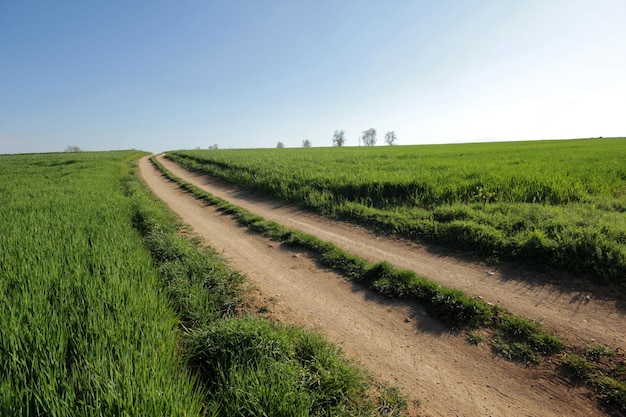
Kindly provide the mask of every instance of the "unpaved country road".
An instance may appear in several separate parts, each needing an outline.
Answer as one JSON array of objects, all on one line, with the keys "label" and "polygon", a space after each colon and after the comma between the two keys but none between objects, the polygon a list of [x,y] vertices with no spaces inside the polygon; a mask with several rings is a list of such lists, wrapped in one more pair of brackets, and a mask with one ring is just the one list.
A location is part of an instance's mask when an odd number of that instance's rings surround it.
[{"label": "unpaved country road", "polygon": [[[319,329],[331,340],[381,378],[398,385],[409,395],[420,400],[419,414],[430,416],[602,416],[584,387],[569,387],[549,370],[520,366],[493,355],[488,347],[468,345],[464,337],[452,334],[427,316],[418,306],[391,302],[352,285],[337,275],[321,269],[303,253],[294,255],[280,246],[237,225],[232,219],[199,202],[165,179],[143,158],[140,162],[141,174],[157,196],[162,199],[213,247],[229,259],[232,266],[243,273],[260,288],[260,297],[278,300],[272,307],[284,320]],[[468,280],[464,268],[475,269],[481,282],[486,274],[478,267],[436,257],[416,248],[373,236],[360,229],[326,220],[277,203],[258,201],[253,197],[222,186],[205,177],[189,173],[166,160],[160,159],[173,173],[215,194],[279,224],[313,234],[372,260],[385,259],[402,268],[412,269],[432,279],[453,274],[460,281]],[[515,297],[534,298],[538,308],[548,303],[536,298],[537,288],[530,288],[533,292],[516,290],[499,300],[503,302]],[[424,262],[429,264],[411,268],[398,262],[403,258],[402,253],[410,254],[404,262]],[[485,292],[481,291],[487,301],[491,297]],[[577,316],[581,308],[593,303],[580,304]],[[435,276],[430,275],[423,270],[432,270]],[[606,303],[595,308],[608,308]]]},{"label": "unpaved country road", "polygon": [[587,343],[604,343],[611,347],[626,350],[626,316],[623,304],[621,310],[614,298],[601,299],[587,292],[560,288],[554,286],[532,284],[535,280],[518,276],[523,273],[503,268],[498,270],[468,262],[463,262],[451,257],[434,255],[426,249],[400,241],[378,237],[360,227],[326,219],[291,206],[262,198],[224,186],[222,182],[188,171],[161,156],[158,160],[179,177],[221,198],[286,227],[302,231],[328,241],[349,252],[374,262],[385,260],[399,268],[412,270],[420,275],[446,286],[462,290],[471,296],[481,296],[484,301],[503,306],[513,313],[541,322],[549,329],[555,331],[559,336],[579,345]]}]

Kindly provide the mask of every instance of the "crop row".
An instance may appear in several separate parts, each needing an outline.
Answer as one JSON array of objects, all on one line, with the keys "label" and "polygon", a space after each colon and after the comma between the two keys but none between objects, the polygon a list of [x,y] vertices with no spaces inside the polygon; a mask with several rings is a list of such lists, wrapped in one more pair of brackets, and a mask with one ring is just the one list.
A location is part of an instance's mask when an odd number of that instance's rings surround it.
[{"label": "crop row", "polygon": [[595,281],[624,281],[626,273],[626,168],[622,162],[626,156],[626,139],[583,140],[370,148],[271,149],[241,150],[198,150],[169,152],[168,157],[191,169],[200,170],[260,193],[287,200],[328,215],[370,225],[383,232],[401,235],[420,242],[429,242],[495,259],[510,259],[540,266],[551,266],[590,276]]}]

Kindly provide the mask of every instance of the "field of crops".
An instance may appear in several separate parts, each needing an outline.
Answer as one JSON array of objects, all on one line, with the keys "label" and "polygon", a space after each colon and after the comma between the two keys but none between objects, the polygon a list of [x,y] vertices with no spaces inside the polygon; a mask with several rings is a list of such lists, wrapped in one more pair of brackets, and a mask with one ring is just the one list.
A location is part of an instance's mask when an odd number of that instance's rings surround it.
[{"label": "field of crops", "polygon": [[0,156],[0,320],[0,415],[198,415],[202,406],[202,398],[195,393],[190,379],[176,355],[178,341],[175,315],[168,307],[167,298],[159,291],[157,273],[139,235],[131,226],[131,203],[122,193],[120,183],[121,161],[138,156],[137,152],[112,152],[93,154],[52,154]]},{"label": "field of crops", "polygon": [[491,259],[509,259],[538,266],[551,266],[586,276],[597,282],[624,281],[626,274],[626,177],[626,138],[606,139],[388,147],[228,150],[196,150],[169,152],[168,157],[193,169],[199,169],[260,193],[291,201],[324,214],[371,225],[382,231],[473,253]]}]

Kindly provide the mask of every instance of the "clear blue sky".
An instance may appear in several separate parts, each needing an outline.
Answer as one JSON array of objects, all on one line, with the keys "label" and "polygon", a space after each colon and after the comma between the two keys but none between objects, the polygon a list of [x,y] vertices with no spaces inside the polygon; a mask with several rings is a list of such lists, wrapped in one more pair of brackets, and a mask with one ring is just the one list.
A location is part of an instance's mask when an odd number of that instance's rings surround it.
[{"label": "clear blue sky", "polygon": [[395,130],[399,144],[440,143],[471,141],[626,136],[626,0],[425,1],[419,0],[306,0],[192,1],[156,0],[68,1],[0,0],[0,153],[63,151],[70,144],[86,150],[135,149],[154,151],[201,147],[240,148],[275,147],[279,140],[289,147],[298,147],[307,138],[316,146],[331,146],[334,130],[345,130],[348,145],[356,146],[361,132],[372,127],[378,130],[379,145],[385,132]]}]

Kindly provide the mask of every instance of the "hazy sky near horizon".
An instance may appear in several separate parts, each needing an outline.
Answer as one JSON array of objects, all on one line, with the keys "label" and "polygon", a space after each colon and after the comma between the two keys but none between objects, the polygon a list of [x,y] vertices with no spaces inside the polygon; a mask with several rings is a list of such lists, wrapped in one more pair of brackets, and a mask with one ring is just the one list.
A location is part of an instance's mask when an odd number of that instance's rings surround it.
[{"label": "hazy sky near horizon", "polygon": [[345,130],[348,146],[356,146],[362,131],[372,127],[378,130],[378,143],[382,145],[384,132],[395,130],[399,144],[442,143],[494,140],[528,140],[626,135],[626,0],[527,0],[523,1],[457,0],[314,0],[180,1],[164,0],[64,1],[0,0],[0,153],[63,151],[70,144],[90,151],[134,148],[153,152],[196,147],[244,148],[275,147],[279,140],[289,147],[299,147],[306,138],[315,146],[331,146],[334,130]]}]

